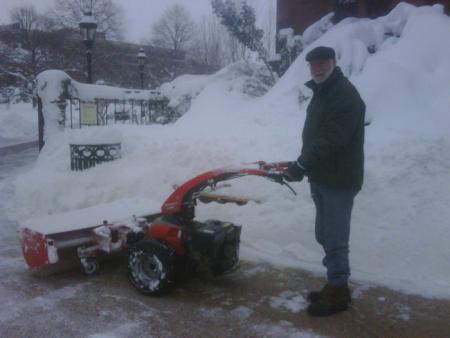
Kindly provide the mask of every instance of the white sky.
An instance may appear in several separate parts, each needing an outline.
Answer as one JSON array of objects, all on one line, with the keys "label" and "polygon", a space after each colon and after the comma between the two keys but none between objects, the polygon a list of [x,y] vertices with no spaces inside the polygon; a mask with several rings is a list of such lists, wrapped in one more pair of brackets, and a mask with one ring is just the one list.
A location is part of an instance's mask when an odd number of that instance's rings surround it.
[{"label": "white sky", "polygon": [[[113,0],[117,3],[125,10],[125,22],[126,30],[125,35],[127,40],[138,42],[142,39],[148,37],[150,33],[150,27],[163,13],[166,8],[176,3],[181,4],[188,8],[194,20],[199,19],[203,15],[211,12],[210,0]],[[44,12],[53,4],[53,0],[0,0],[0,24],[9,23],[9,12],[14,6],[22,4],[34,4],[36,8],[39,12]]]}]

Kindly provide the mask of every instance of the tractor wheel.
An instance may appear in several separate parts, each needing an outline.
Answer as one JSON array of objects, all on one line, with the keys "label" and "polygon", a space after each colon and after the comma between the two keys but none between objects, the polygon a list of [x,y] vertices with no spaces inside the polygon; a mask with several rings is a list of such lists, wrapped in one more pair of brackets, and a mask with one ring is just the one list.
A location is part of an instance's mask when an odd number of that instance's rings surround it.
[{"label": "tractor wheel", "polygon": [[99,262],[97,259],[98,258],[91,257],[87,257],[82,264],[83,270],[85,275],[89,276],[93,276],[97,274],[98,274],[99,268],[100,267]]},{"label": "tractor wheel", "polygon": [[128,258],[128,276],[132,284],[141,292],[145,294],[154,295],[158,294],[165,290],[173,279],[174,271],[174,250],[160,242],[146,239],[137,243],[129,249]]}]

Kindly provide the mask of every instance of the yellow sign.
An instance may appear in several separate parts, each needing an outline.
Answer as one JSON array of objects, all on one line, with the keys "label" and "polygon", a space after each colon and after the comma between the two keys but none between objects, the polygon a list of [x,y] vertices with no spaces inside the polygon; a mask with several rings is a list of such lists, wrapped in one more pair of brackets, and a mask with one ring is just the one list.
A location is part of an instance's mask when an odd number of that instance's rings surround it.
[{"label": "yellow sign", "polygon": [[94,103],[80,103],[80,123],[83,125],[96,125],[98,124],[97,113],[97,105]]}]

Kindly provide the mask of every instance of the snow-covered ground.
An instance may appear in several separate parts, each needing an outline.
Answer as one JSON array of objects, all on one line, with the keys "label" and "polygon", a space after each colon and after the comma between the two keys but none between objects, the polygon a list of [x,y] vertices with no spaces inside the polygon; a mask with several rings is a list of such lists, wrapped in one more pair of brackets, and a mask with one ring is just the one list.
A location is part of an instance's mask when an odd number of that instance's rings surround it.
[{"label": "snow-covered ground", "polygon": [[[432,297],[450,298],[450,247],[448,243],[450,228],[450,169],[450,43],[450,17],[443,15],[441,6],[417,8],[409,5],[401,4],[387,16],[374,20],[346,20],[335,26],[304,51],[319,45],[328,45],[336,49],[340,66],[358,88],[367,105],[367,115],[372,124],[366,128],[366,162],[365,185],[356,199],[352,221],[351,252],[352,278],[364,283],[383,285],[406,292]],[[300,134],[308,101],[299,104],[299,93],[307,97],[311,94],[303,85],[310,77],[303,53],[274,87],[263,97],[251,98],[241,92],[226,77],[199,87],[195,77],[186,77],[186,88],[201,88],[189,111],[173,125],[159,126],[118,125],[106,128],[93,127],[54,133],[50,136],[34,167],[15,180],[15,204],[14,217],[21,220],[73,211],[98,205],[113,210],[119,204],[132,216],[134,199],[147,200],[150,208],[157,208],[173,190],[172,186],[210,169],[226,166],[237,166],[258,160],[275,161],[297,159],[301,145]],[[287,189],[260,178],[232,180],[232,186],[220,192],[262,199],[262,204],[250,203],[243,207],[210,204],[197,206],[198,219],[214,218],[243,224],[241,258],[247,260],[266,261],[279,265],[303,268],[315,272],[323,272],[321,249],[314,239],[314,208],[306,182],[292,184],[299,194],[295,197]],[[88,139],[112,132],[122,139],[122,159],[81,172],[70,172],[69,143],[74,137]],[[368,48],[377,52],[369,54]]]},{"label": "snow-covered ground", "polygon": [[37,118],[37,109],[33,110],[31,104],[21,103],[19,104],[0,104],[0,147],[6,146],[19,143],[34,141],[38,139]]}]

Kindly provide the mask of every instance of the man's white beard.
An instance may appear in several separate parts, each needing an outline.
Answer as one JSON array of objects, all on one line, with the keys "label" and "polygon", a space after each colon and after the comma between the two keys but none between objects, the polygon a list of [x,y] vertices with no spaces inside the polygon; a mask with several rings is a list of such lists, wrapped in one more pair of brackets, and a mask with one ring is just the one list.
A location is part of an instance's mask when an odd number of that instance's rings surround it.
[{"label": "man's white beard", "polygon": [[323,75],[319,76],[316,76],[312,75],[312,77],[313,81],[317,84],[320,84],[324,82],[329,78],[335,67],[331,67],[329,71]]}]

